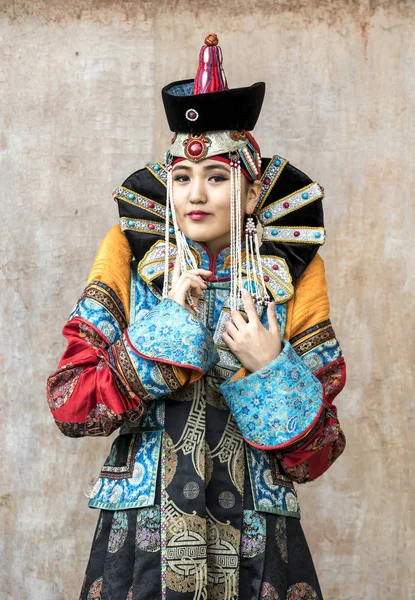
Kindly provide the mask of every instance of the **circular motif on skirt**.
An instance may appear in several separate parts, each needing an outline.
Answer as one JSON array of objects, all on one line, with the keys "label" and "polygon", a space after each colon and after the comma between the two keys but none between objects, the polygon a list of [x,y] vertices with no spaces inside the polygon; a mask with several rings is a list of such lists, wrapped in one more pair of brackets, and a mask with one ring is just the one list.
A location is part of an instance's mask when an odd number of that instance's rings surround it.
[{"label": "circular motif on skirt", "polygon": [[88,593],[87,600],[100,600],[101,598],[101,594],[103,583],[103,577],[101,576],[93,582],[90,588]]},{"label": "circular motif on skirt", "polygon": [[199,117],[199,113],[194,109],[188,109],[185,114],[186,119],[193,122],[197,120]]},{"label": "circular motif on skirt", "polygon": [[261,589],[260,596],[260,600],[279,600],[279,596],[276,590],[272,584],[268,582],[263,582]]},{"label": "circular motif on skirt", "polygon": [[108,542],[108,552],[113,553],[117,552],[124,544],[127,537],[128,531],[128,519],[127,515],[125,511],[114,511],[114,514],[111,526]]},{"label": "circular motif on skirt", "polygon": [[189,482],[185,484],[183,488],[183,492],[184,496],[188,499],[192,499],[196,498],[199,494],[199,485],[195,482]]},{"label": "circular motif on skirt", "polygon": [[235,497],[233,493],[229,491],[223,491],[219,496],[219,503],[222,507],[223,508],[227,509],[232,508],[235,504]]},{"label": "circular motif on skirt", "polygon": [[239,562],[238,553],[233,545],[229,541],[224,539],[221,537],[217,537],[214,542],[209,544],[208,549],[208,581],[216,585],[229,581],[231,577],[237,570]]},{"label": "circular motif on skirt", "polygon": [[319,596],[312,586],[305,582],[300,582],[293,585],[288,588],[287,593],[287,600],[318,600]]},{"label": "circular motif on skirt", "polygon": [[160,548],[160,507],[156,505],[152,507],[138,509],[137,515],[136,536],[136,544],[139,549],[148,552],[157,552]]},{"label": "circular motif on skirt", "polygon": [[204,538],[198,532],[187,529],[171,537],[167,545],[167,558],[168,564],[172,571],[179,575],[186,577],[194,575],[199,572],[206,560],[206,547]]}]

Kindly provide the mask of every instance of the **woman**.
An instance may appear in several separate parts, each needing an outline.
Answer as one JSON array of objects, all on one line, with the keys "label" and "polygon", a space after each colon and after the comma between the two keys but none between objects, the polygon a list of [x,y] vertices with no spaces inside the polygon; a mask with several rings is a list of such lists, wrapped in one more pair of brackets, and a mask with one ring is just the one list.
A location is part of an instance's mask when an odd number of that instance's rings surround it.
[{"label": "woman", "polygon": [[[343,451],[345,442],[332,401],[345,383],[345,365],[330,322],[323,263],[316,253],[324,238],[322,208],[323,188],[278,156],[264,160],[251,133],[261,109],[265,86],[261,82],[249,88],[227,89],[216,35],[205,39],[195,80],[176,82],[163,89],[163,99],[170,127],[175,134],[164,163],[151,164],[130,176],[115,192],[121,222],[108,233],[99,250],[85,290],[63,330],[69,344],[56,372],[48,379],[48,400],[57,425],[66,436],[107,435],[122,426],[90,497],[89,506],[101,509],[81,599],[268,599],[323,598],[299,519],[300,513],[293,481],[302,483],[319,477]],[[255,218],[262,227],[260,243]]]}]

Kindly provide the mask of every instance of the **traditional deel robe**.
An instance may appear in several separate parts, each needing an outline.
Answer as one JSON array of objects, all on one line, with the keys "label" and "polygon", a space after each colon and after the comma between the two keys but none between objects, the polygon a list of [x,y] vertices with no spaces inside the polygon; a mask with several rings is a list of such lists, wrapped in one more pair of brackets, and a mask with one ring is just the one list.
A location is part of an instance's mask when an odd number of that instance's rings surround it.
[{"label": "traditional deel robe", "polygon": [[[329,319],[329,306],[322,258],[315,254],[293,286],[289,263],[279,256],[263,256],[263,267],[268,276],[267,288],[277,303],[276,312],[283,342],[282,353],[267,366],[251,374],[244,370],[220,338],[229,314],[229,247],[211,257],[203,245],[188,240],[200,267],[214,271],[201,304],[199,319],[171,299],[163,299],[156,283],[163,273],[164,260],[161,224],[151,228],[151,243],[141,258],[125,234],[145,225],[138,219],[121,216],[121,227],[115,226],[105,238],[98,253],[85,290],[62,332],[69,342],[56,372],[48,379],[48,400],[57,425],[66,436],[107,435],[122,426],[90,496],[89,506],[102,509],[81,594],[81,599],[208,599],[223,600],[323,598],[300,522],[300,510],[293,482],[303,483],[318,478],[344,450],[345,442],[333,400],[345,383],[345,363]],[[153,215],[159,206],[125,185],[115,191],[120,200],[151,203],[146,209]],[[156,177],[160,177],[161,164],[147,168]],[[267,327],[267,313],[258,309],[262,323]]]}]

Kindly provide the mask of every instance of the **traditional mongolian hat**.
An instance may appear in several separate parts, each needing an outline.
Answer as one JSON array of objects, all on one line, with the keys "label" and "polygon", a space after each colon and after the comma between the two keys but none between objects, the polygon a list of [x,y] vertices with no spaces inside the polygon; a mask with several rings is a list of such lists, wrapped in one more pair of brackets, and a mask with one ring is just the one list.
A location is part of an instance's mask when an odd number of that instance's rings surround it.
[{"label": "traditional mongolian hat", "polygon": [[[265,304],[271,296],[277,302],[285,302],[293,295],[293,285],[302,274],[325,240],[322,203],[324,189],[278,154],[270,158],[261,158],[259,146],[250,132],[254,128],[260,113],[265,92],[265,85],[262,81],[249,87],[229,89],[222,65],[222,54],[216,35],[210,34],[200,52],[198,69],[195,79],[173,82],[162,89],[162,97],[168,122],[174,135],[164,161],[149,165],[131,175],[114,193],[119,206],[121,228],[125,233],[138,263],[151,251],[152,256],[151,265],[145,273],[146,282],[153,286],[156,293],[167,294],[169,275],[174,265],[173,259],[179,258],[182,270],[197,267],[196,257],[179,228],[175,215],[171,172],[173,164],[180,160],[200,161],[208,158],[225,161],[230,164],[231,241],[231,308],[239,307],[241,286],[250,290],[258,304]],[[241,185],[242,175],[251,181],[261,179],[262,187],[254,215],[246,223],[246,245],[242,244]]]}]

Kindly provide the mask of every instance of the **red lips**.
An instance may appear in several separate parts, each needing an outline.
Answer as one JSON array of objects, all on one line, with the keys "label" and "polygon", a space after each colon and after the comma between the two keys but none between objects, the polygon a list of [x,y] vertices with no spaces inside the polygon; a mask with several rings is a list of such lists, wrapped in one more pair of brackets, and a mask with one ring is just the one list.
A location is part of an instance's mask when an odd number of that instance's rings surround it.
[{"label": "red lips", "polygon": [[203,211],[195,210],[197,211],[192,211],[187,215],[190,219],[195,221],[204,219],[205,218],[208,216],[210,216],[210,213],[207,213]]}]

